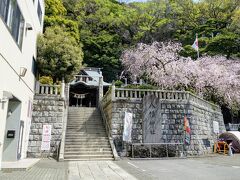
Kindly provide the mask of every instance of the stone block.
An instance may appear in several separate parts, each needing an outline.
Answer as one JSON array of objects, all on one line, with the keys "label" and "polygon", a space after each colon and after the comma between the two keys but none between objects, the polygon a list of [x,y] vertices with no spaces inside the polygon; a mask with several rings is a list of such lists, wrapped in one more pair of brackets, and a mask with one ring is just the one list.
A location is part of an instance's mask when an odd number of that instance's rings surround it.
[{"label": "stone block", "polygon": [[54,123],[53,126],[54,129],[62,129],[63,125],[62,123]]},{"label": "stone block", "polygon": [[33,135],[33,140],[36,141],[41,141],[42,137],[41,135]]},{"label": "stone block", "polygon": [[38,129],[31,129],[31,133],[30,134],[34,135],[38,134]]},{"label": "stone block", "polygon": [[30,147],[34,147],[37,146],[37,141],[30,141],[29,145]]},{"label": "stone block", "polygon": [[32,141],[34,136],[33,135],[29,135],[29,141]]},{"label": "stone block", "polygon": [[43,111],[42,114],[42,116],[48,117],[49,113],[48,111]]},{"label": "stone block", "polygon": [[40,147],[32,147],[31,150],[31,152],[35,153],[40,152]]},{"label": "stone block", "polygon": [[58,101],[57,105],[59,106],[63,106],[64,104],[64,102],[62,101]]}]

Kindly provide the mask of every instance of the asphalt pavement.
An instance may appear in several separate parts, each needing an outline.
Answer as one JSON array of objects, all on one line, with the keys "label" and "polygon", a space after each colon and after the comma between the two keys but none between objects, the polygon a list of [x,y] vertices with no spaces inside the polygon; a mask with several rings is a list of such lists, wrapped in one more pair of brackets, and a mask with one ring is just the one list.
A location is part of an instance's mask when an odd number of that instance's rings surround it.
[{"label": "asphalt pavement", "polygon": [[240,154],[232,156],[228,156],[218,155],[214,157],[189,158],[181,159],[171,159],[149,160],[135,160],[125,159],[118,161],[73,161],[57,162],[52,159],[44,159],[37,163],[30,169],[26,171],[0,171],[0,180],[76,180],[80,179],[93,180],[124,180],[133,180],[137,179],[142,180],[240,180]]},{"label": "asphalt pavement", "polygon": [[131,174],[140,180],[240,180],[240,154],[232,156],[228,156],[218,155],[214,157],[189,158],[183,159],[173,159],[151,160],[130,160],[126,159],[121,161],[114,162],[123,169]]}]

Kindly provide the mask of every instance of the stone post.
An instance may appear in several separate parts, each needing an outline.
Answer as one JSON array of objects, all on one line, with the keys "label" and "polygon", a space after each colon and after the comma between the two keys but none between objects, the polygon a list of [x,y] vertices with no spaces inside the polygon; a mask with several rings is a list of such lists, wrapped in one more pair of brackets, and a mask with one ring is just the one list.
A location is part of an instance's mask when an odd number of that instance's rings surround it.
[{"label": "stone post", "polygon": [[103,76],[100,76],[99,79],[99,102],[102,100],[103,96]]},{"label": "stone post", "polygon": [[111,97],[112,101],[115,101],[115,82],[113,80],[112,86]]},{"label": "stone post", "polygon": [[40,85],[39,81],[36,81],[35,94],[39,94],[40,90]]},{"label": "stone post", "polygon": [[65,96],[65,85],[64,78],[62,78],[61,87],[61,94],[60,94],[63,99]]},{"label": "stone post", "polygon": [[125,82],[124,86],[127,86],[127,78],[124,78]]}]

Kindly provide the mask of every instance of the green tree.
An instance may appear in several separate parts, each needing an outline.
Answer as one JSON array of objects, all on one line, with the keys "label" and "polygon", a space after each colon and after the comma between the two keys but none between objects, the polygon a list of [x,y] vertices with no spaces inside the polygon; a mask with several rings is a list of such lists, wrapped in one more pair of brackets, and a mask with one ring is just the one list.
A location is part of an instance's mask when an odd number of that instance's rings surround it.
[{"label": "green tree", "polygon": [[73,77],[73,75],[79,72],[83,56],[81,48],[74,38],[67,32],[62,28],[58,26],[54,27],[50,27],[46,29],[45,33],[38,38],[37,50],[38,55],[37,62],[39,70],[40,75],[51,76],[54,80],[61,79],[63,76],[67,82]]},{"label": "green tree", "polygon": [[62,0],[46,0],[45,3],[45,11],[44,28],[44,32],[47,27],[56,26],[60,26],[65,29],[65,31],[69,32],[78,42],[80,34],[79,36],[78,23],[75,21],[70,19],[65,15],[67,15],[67,11],[63,4]]},{"label": "green tree", "polygon": [[233,33],[228,33],[226,34],[222,34],[218,35],[212,39],[206,47],[205,52],[215,55],[217,54],[221,54],[226,55],[228,59],[229,59],[231,55],[236,54],[240,51],[240,37]]}]

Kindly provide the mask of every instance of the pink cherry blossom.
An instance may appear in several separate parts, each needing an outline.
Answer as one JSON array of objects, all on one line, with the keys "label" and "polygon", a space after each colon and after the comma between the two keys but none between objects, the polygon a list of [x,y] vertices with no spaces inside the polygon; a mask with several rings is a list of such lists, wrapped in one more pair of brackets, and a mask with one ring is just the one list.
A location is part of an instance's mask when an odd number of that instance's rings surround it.
[{"label": "pink cherry blossom", "polygon": [[123,53],[121,59],[126,71],[134,77],[144,78],[149,80],[154,84],[165,89],[182,90],[190,88],[194,89],[198,95],[206,97],[211,94],[221,99],[222,103],[226,103],[230,106],[235,103],[240,103],[240,59],[230,60],[227,59],[223,56],[204,56],[196,60],[179,56],[179,52],[182,50],[181,44],[170,42],[165,43],[159,42],[154,42],[150,45],[140,43],[135,48],[127,50]]}]

